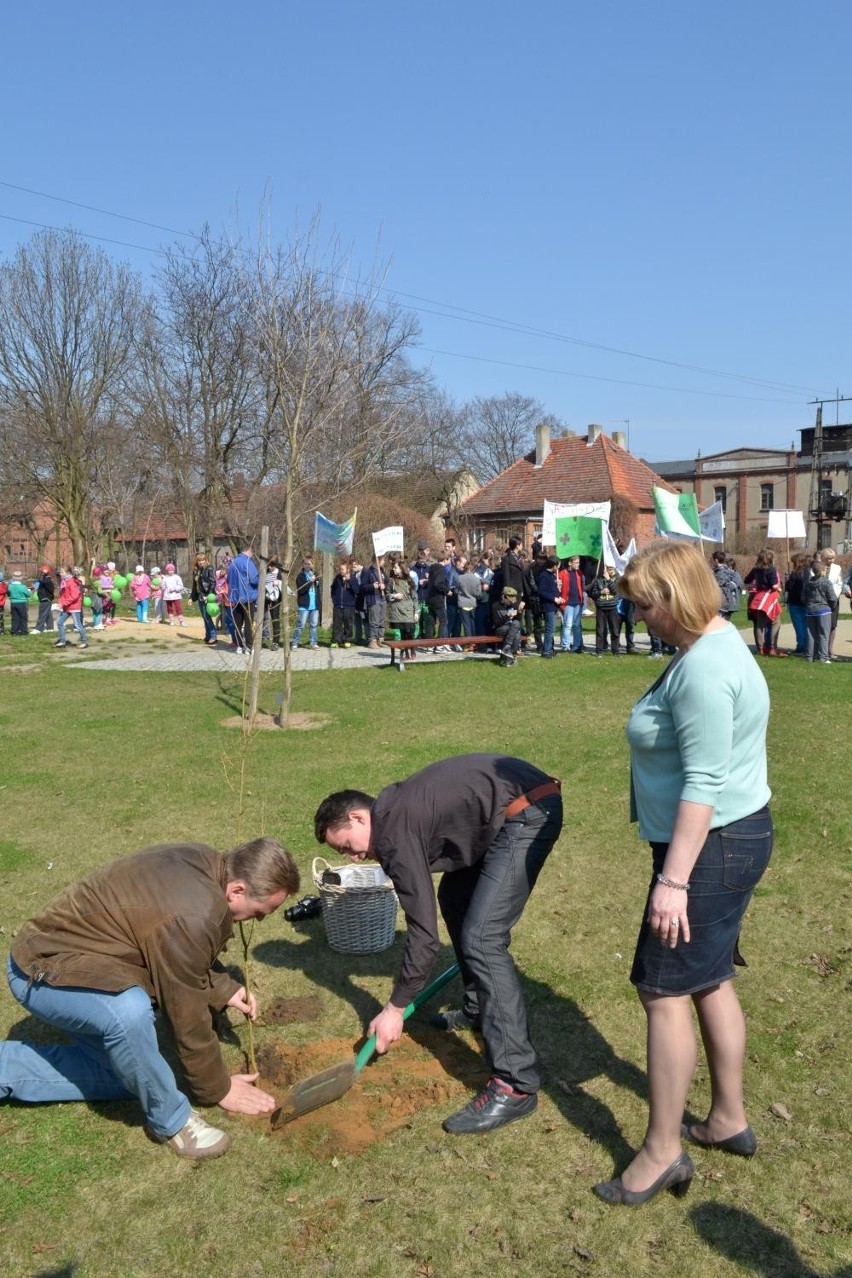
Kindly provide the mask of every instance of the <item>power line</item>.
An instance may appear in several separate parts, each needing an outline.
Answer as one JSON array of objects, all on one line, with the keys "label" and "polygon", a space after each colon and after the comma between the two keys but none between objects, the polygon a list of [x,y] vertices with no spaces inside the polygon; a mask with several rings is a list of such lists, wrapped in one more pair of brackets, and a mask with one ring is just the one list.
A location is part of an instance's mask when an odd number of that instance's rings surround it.
[{"label": "power line", "polygon": [[[563,334],[388,287],[380,286],[377,291],[422,304],[409,307],[420,313],[539,338],[645,361],[704,375],[742,382],[795,395],[801,392],[814,393],[812,388],[670,360]],[[585,374],[563,372],[454,352],[436,352],[454,357],[570,376],[599,381],[727,398],[751,399],[755,402],[789,402],[750,396],[737,396],[719,392],[690,390]],[[198,239],[190,232],[184,231],[0,180],[0,186],[102,214],[188,238]],[[78,231],[85,238],[151,253],[159,253],[163,250]],[[1,213],[0,218],[43,229],[62,230],[57,227]]]},{"label": "power line", "polygon": [[141,225],[154,229],[165,231],[171,234],[195,238],[191,232],[183,231],[159,224],[83,203],[67,198],[57,196],[0,180],[0,186],[53,201],[67,204],[72,206]]},{"label": "power line", "polygon": [[505,367],[594,381],[694,395],[742,400],[753,402],[790,404],[790,401],[765,397],[739,395],[734,393],[678,387],[620,379],[507,361],[489,357],[465,354],[418,345],[414,349],[433,354],[493,364]]},{"label": "power line", "polygon": [[[81,231],[71,228],[79,235],[86,238],[152,253],[161,253],[162,249],[122,241]],[[0,213],[0,217],[4,220],[43,229],[61,232],[69,229],[21,218],[6,214]]]}]

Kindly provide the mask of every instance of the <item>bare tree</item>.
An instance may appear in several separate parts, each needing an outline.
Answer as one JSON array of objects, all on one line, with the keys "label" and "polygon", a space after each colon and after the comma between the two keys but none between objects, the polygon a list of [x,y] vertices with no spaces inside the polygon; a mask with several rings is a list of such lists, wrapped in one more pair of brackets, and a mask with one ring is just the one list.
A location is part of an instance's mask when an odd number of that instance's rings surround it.
[{"label": "bare tree", "polygon": [[269,406],[240,295],[239,251],[226,240],[215,239],[206,226],[192,247],[172,246],[156,276],[159,292],[150,304],[144,338],[140,345],[145,391],[145,413],[163,484],[183,517],[190,554],[200,541],[211,549],[217,524],[237,538],[244,532],[245,493],[264,481],[270,467],[268,432]]},{"label": "bare tree", "polygon": [[459,444],[468,465],[480,483],[485,483],[523,457],[535,445],[535,427],[540,424],[549,425],[554,432],[562,429],[561,423],[551,414],[547,414],[539,401],[515,392],[507,392],[503,395],[486,398],[476,397],[462,409]]},{"label": "bare tree", "polygon": [[[258,358],[267,392],[271,429],[268,436],[275,474],[283,489],[284,566],[288,573],[295,559],[297,522],[305,494],[314,496],[321,487],[331,499],[357,478],[361,483],[399,435],[402,413],[379,411],[377,389],[400,377],[402,352],[415,330],[397,311],[384,311],[379,302],[377,279],[364,282],[350,279],[347,260],[336,241],[323,250],[316,218],[306,233],[283,246],[270,246],[262,235],[244,273],[245,308],[251,316]],[[285,668],[284,699],[278,722],[287,725],[291,695],[288,633],[284,628]],[[348,472],[344,461],[354,442],[357,446],[357,466]]]},{"label": "bare tree", "polygon": [[137,279],[126,266],[113,264],[100,249],[92,248],[73,232],[42,231],[0,267],[0,457],[7,468],[13,461],[16,473],[34,493],[48,500],[67,527],[75,558],[84,563],[89,554],[90,515],[97,498],[96,463],[108,445],[115,423],[124,419],[123,392],[133,366],[133,336],[139,313],[140,291]]}]

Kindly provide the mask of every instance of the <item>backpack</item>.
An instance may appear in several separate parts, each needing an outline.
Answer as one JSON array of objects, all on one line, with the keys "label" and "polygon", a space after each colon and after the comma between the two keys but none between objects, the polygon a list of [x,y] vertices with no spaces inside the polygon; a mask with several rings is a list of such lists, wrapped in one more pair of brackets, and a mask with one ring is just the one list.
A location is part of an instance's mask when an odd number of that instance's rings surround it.
[{"label": "backpack", "polygon": [[716,577],[722,594],[723,604],[722,611],[731,613],[737,611],[740,605],[740,592],[733,574],[730,569],[726,569],[724,573]]}]

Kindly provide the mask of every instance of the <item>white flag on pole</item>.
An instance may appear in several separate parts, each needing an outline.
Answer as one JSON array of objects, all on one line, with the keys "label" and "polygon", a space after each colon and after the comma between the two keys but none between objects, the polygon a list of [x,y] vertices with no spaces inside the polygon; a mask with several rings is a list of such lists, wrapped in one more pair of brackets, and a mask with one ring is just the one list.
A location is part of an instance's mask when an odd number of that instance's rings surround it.
[{"label": "white flag on pole", "polygon": [[375,555],[377,559],[390,552],[402,552],[404,547],[404,531],[403,526],[389,526],[372,534]]},{"label": "white flag on pole", "polygon": [[720,500],[712,505],[699,513],[699,522],[702,539],[720,543],[724,541],[725,518]]},{"label": "white flag on pole", "polygon": [[622,574],[627,565],[636,553],[636,547],[635,538],[631,538],[630,542],[623,553],[619,552],[609,529],[608,525],[605,521],[602,525],[603,541],[603,558],[604,564],[614,568],[618,576]]}]

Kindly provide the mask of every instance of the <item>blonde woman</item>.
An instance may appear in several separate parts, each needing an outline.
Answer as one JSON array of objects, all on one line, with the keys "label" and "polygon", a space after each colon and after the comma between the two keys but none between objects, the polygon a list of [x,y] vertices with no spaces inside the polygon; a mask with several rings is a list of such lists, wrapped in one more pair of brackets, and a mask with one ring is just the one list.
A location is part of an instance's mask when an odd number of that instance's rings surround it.
[{"label": "blonde woman", "polygon": [[[619,592],[635,604],[636,618],[677,651],[672,661],[632,709],[626,730],[631,752],[631,816],[651,846],[653,869],[631,975],[647,1018],[649,1122],[641,1148],[619,1178],[598,1184],[595,1192],[608,1203],[637,1205],[668,1189],[681,1196],[689,1188],[694,1166],[681,1141],[748,1157],[756,1151],[756,1139],[746,1120],[743,1095],[745,1021],[733,985],[741,918],[772,851],[765,745],[770,700],[764,677],[735,627],[719,616],[720,590],[704,557],[686,542],[654,542],[631,561],[619,583]],[[691,1011],[697,1014],[711,1078],[711,1102],[705,1121],[683,1125],[684,1107],[697,1058]]]}]

